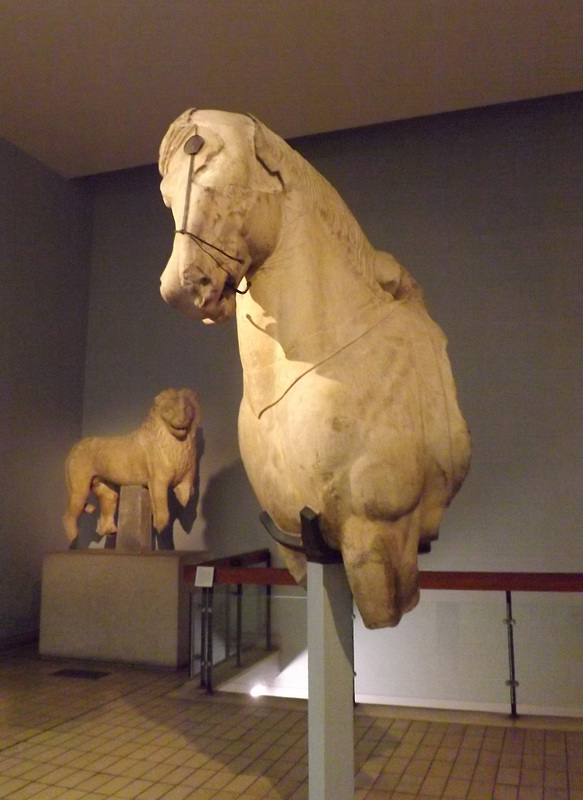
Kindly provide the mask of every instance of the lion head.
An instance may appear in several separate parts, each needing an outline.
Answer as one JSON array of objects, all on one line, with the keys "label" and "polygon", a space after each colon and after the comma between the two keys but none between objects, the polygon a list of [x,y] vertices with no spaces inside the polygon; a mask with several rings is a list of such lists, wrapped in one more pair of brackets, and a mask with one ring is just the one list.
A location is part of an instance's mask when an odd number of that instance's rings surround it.
[{"label": "lion head", "polygon": [[178,390],[169,388],[157,395],[154,401],[151,414],[160,418],[168,431],[173,437],[181,441],[185,439],[190,433],[195,431],[200,421],[200,406],[198,392],[185,388]]}]

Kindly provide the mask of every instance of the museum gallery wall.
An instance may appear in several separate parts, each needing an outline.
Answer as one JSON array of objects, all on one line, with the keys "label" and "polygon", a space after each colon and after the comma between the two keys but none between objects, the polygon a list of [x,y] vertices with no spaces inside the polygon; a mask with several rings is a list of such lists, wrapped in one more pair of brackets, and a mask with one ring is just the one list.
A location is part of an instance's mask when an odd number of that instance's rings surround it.
[{"label": "museum gallery wall", "polygon": [[34,633],[39,626],[40,582],[43,554],[63,548],[63,534],[54,523],[63,512],[63,458],[67,450],[81,434],[83,385],[89,291],[91,212],[90,194],[83,182],[67,182],[4,140],[0,140],[0,453],[2,477],[0,481],[0,642]]},{"label": "museum gallery wall", "polygon": [[[581,472],[583,409],[581,398],[583,186],[583,96],[578,94],[307,138],[291,143],[337,188],[375,247],[392,252],[421,283],[430,313],[446,333],[461,406],[473,434],[473,462],[466,483],[446,516],[431,554],[420,556],[421,570],[581,571],[583,567]],[[0,149],[1,166],[13,174],[12,187],[0,186],[2,207],[16,206],[13,215],[2,214],[1,270],[10,291],[1,294],[5,327],[2,346],[3,438],[10,479],[2,488],[0,580],[2,595],[1,639],[35,629],[41,553],[65,547],[59,521],[66,500],[62,469],[67,450],[82,435],[121,434],[133,429],[147,413],[152,397],[167,386],[192,386],[200,393],[205,457],[201,460],[199,514],[190,533],[174,531],[177,548],[209,547],[217,555],[268,545],[240,459],[237,442],[237,415],[242,386],[235,324],[208,327],[185,320],[160,300],[158,285],[172,242],[172,219],[159,200],[159,177],[155,165],[68,184],[4,144]],[[395,628],[369,632],[356,622],[357,691],[372,700],[451,706],[504,707],[506,672],[504,598],[497,594],[425,591],[418,608]],[[515,595],[517,663],[521,702],[532,708],[583,713],[579,676],[583,650],[583,606],[578,595]],[[88,270],[88,200],[93,202],[90,266]],[[88,326],[84,326],[89,271],[90,279]]]}]

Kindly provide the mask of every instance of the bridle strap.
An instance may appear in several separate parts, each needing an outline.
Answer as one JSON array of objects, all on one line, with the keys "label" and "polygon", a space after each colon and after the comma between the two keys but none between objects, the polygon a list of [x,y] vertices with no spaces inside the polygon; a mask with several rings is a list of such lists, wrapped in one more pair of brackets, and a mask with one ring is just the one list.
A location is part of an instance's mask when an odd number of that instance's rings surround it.
[{"label": "bridle strap", "polygon": [[[185,201],[182,224],[181,228],[175,230],[175,233],[188,236],[202,248],[203,245],[209,248],[231,260],[243,265],[244,259],[233,256],[217,246],[194,234],[187,229],[191,192],[192,181],[194,170],[194,157],[195,153],[191,151],[190,155],[186,194]],[[219,268],[226,272],[232,285],[233,278],[226,268],[221,264],[219,260],[213,257],[212,253],[208,253],[213,259]],[[250,289],[250,283],[247,281],[247,288],[242,291],[235,287],[232,288],[239,294],[244,294]]]},{"label": "bridle strap", "polygon": [[[184,228],[175,230],[176,234],[186,235],[195,241],[197,244],[206,246],[223,255],[227,258],[244,265],[244,259],[233,256],[227,253],[227,252],[196,235]],[[219,262],[215,262],[222,268],[225,269]]]},{"label": "bridle strap", "polygon": [[185,231],[187,226],[191,193],[191,186],[194,169],[194,153],[191,153],[189,160],[189,169],[188,173],[186,195],[181,230],[176,232],[181,233]]}]

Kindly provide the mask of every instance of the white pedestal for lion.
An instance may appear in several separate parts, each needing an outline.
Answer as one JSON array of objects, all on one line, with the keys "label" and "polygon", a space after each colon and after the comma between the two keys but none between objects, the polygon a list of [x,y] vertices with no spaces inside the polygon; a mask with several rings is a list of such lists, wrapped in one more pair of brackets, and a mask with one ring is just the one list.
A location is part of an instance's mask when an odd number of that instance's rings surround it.
[{"label": "white pedestal for lion", "polygon": [[189,617],[188,588],[182,577],[185,564],[196,564],[208,559],[207,552],[156,551],[144,554],[122,553],[111,550],[80,550],[46,555],[43,562],[40,637],[39,650],[41,655],[128,663],[177,668],[189,662]]}]

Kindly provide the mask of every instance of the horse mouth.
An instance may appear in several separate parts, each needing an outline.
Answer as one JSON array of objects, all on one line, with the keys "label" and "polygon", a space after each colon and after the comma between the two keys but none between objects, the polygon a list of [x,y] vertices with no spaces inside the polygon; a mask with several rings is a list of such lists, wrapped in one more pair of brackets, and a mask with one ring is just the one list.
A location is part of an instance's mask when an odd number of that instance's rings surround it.
[{"label": "horse mouth", "polygon": [[229,320],[234,314],[236,309],[236,293],[234,288],[229,282],[225,282],[220,295],[214,303],[206,305],[202,308],[203,314],[203,322],[209,324],[225,322]]},{"label": "horse mouth", "polygon": [[228,301],[235,296],[235,287],[231,281],[227,280],[224,285],[218,302]]}]

